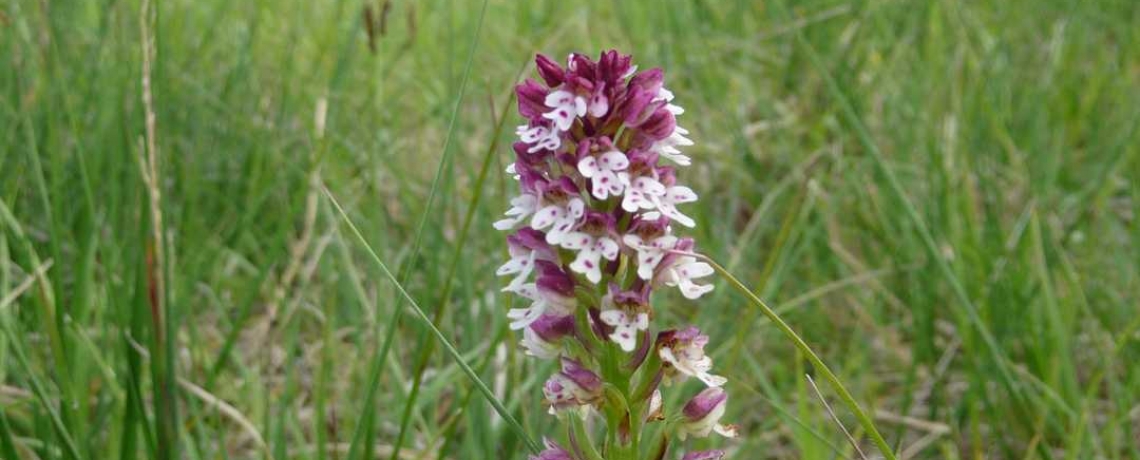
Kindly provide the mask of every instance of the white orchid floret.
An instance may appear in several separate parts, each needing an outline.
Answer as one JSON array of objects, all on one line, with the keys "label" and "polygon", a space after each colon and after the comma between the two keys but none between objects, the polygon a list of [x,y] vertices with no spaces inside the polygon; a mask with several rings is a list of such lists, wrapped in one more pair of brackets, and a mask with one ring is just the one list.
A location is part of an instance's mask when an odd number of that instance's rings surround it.
[{"label": "white orchid floret", "polygon": [[605,93],[605,83],[600,83],[594,90],[587,104],[587,112],[591,117],[598,118],[602,117],[608,113],[610,107],[609,100]]},{"label": "white orchid floret", "polygon": [[587,112],[587,103],[586,99],[567,90],[560,90],[549,93],[544,102],[546,106],[553,109],[542,116],[552,121],[559,131],[566,131],[570,129],[576,117],[583,117]]},{"label": "white orchid floret", "polygon": [[656,101],[663,101],[667,103],[665,108],[674,115],[678,115],[683,114],[685,110],[678,105],[672,104],[671,102],[674,98],[674,94],[670,91],[663,87],[658,90],[657,97],[652,100]]},{"label": "white orchid floret", "polygon": [[535,265],[541,274],[535,283],[524,284],[511,291],[531,301],[530,306],[523,308],[514,308],[509,310],[507,316],[511,321],[508,326],[512,330],[518,330],[529,326],[545,314],[564,316],[573,315],[577,302],[573,292],[573,279],[554,263],[546,261],[536,261]]},{"label": "white orchid floret", "polygon": [[561,145],[561,138],[558,131],[542,125],[531,126],[525,125],[519,125],[516,130],[516,135],[519,136],[520,140],[529,145],[527,149],[527,153],[534,153],[543,150],[557,150]]},{"label": "white orchid floret", "polygon": [[517,224],[538,210],[539,202],[539,198],[531,193],[524,193],[511,199],[510,202],[510,208],[504,213],[507,217],[493,223],[493,227],[498,230],[508,230],[515,227]]},{"label": "white orchid floret", "polygon": [[681,377],[695,377],[711,387],[718,387],[726,383],[727,379],[710,373],[713,365],[711,358],[705,354],[704,349],[709,340],[708,336],[704,335],[695,327],[690,327],[676,331],[668,331],[663,333],[658,343],[658,354],[662,361],[670,366],[666,375],[670,381],[675,380],[678,373]]},{"label": "white orchid floret", "polygon": [[649,150],[661,157],[669,160],[681,166],[689,166],[691,163],[691,158],[683,154],[677,147],[693,145],[693,141],[686,137],[690,133],[685,129],[676,125],[672,134],[664,139],[659,140],[652,145]]},{"label": "white orchid floret", "polygon": [[614,328],[613,332],[609,334],[609,338],[619,345],[622,350],[626,352],[631,352],[636,348],[637,338],[639,331],[647,330],[649,326],[649,315],[644,312],[633,312],[615,308],[616,309],[603,310],[600,314],[600,318],[603,323]]},{"label": "white orchid floret", "polygon": [[678,287],[684,297],[688,299],[696,299],[713,290],[714,286],[697,284],[692,280],[714,274],[714,270],[708,263],[700,261],[691,256],[673,256],[662,263],[656,278],[662,284],[672,287]]},{"label": "white orchid floret", "polygon": [[591,190],[593,196],[601,200],[605,200],[611,195],[617,196],[622,194],[629,176],[625,171],[629,166],[629,161],[625,154],[615,149],[608,151],[597,156],[587,155],[579,160],[577,167],[582,176],[591,180],[592,185]]},{"label": "white orchid floret", "polygon": [[536,260],[557,261],[557,255],[554,249],[545,242],[543,233],[529,228],[524,228],[507,237],[510,259],[496,270],[496,276],[505,276],[514,275],[510,283],[502,291],[513,291],[526,282],[533,271]]},{"label": "white orchid floret", "polygon": [[678,238],[670,234],[666,234],[649,239],[645,239],[637,234],[628,234],[622,237],[625,244],[636,251],[637,259],[637,275],[643,280],[651,280],[657,266],[677,243]]},{"label": "white orchid floret", "polygon": [[617,242],[609,236],[595,236],[580,232],[572,232],[562,238],[561,247],[578,251],[574,261],[569,265],[570,269],[578,273],[584,274],[589,281],[596,284],[601,280],[601,258],[611,261],[617,260],[620,248]]},{"label": "white orchid floret", "polygon": [[586,215],[575,231],[568,233],[561,238],[560,247],[577,252],[575,259],[568,265],[572,271],[583,274],[592,283],[596,284],[600,282],[602,277],[602,259],[616,261],[620,253],[620,245],[616,239],[615,224],[612,214],[590,211]]},{"label": "white orchid floret", "polygon": [[538,231],[550,228],[546,233],[546,241],[550,244],[560,244],[576,223],[584,215],[585,204],[582,199],[575,197],[563,203],[550,204],[537,211],[531,221],[530,227]]},{"label": "white orchid floret", "polygon": [[646,175],[636,176],[624,175],[623,186],[625,192],[621,206],[626,212],[636,212],[640,210],[654,210],[657,206],[653,198],[663,195],[666,191],[666,187],[654,177]]},{"label": "white orchid floret", "polygon": [[620,291],[616,284],[611,284],[609,291],[601,300],[602,310],[598,316],[602,323],[613,328],[608,337],[617,344],[624,352],[633,352],[637,345],[637,339],[641,332],[649,329],[649,318],[648,291]]},{"label": "white orchid floret", "polygon": [[545,239],[548,244],[555,245],[560,244],[565,235],[573,231],[585,212],[585,201],[578,195],[576,185],[568,177],[563,177],[557,180],[539,183],[535,186],[539,191],[541,198],[540,203],[536,204],[530,223],[532,229],[546,231]]},{"label": "white orchid floret", "polygon": [[[623,210],[630,212],[646,211],[646,215],[653,220],[662,215],[687,227],[695,227],[695,221],[690,217],[680,212],[676,205],[698,201],[698,197],[692,189],[686,186],[675,184],[672,168],[648,169],[639,164],[628,168],[639,170],[622,176],[625,192],[622,203]],[[641,162],[643,157],[639,157],[636,161]]]},{"label": "white orchid floret", "polygon": [[657,217],[659,213],[680,224],[690,228],[695,227],[695,221],[690,217],[680,212],[677,208],[678,204],[688,203],[697,201],[698,197],[692,189],[686,186],[672,186],[665,189],[665,193],[659,195],[651,196],[650,200],[653,204],[656,210],[646,214],[646,217],[652,219]]}]

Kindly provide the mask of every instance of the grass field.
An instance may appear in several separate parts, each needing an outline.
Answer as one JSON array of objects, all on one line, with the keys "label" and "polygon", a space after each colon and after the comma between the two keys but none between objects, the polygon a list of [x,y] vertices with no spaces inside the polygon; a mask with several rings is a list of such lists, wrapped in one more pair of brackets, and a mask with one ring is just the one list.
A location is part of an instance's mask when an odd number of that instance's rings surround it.
[{"label": "grass field", "polygon": [[[0,4],[0,428],[0,459],[185,459],[526,458],[526,447],[409,307],[323,191],[336,198],[378,256],[532,438],[557,434],[539,390],[551,366],[522,356],[504,315],[510,301],[494,271],[506,257],[503,234],[492,229],[515,187],[504,171],[518,117],[511,94],[514,82],[533,74],[532,55],[622,49],[644,68],[660,66],[686,112],[681,122],[692,132],[694,165],[680,175],[703,199],[690,209],[700,246],[779,312],[845,383],[901,458],[1140,459],[1140,23],[1140,3],[1130,0],[839,1],[765,2],[743,0],[530,2],[481,1],[349,1],[7,0]],[[712,338],[713,355],[733,394],[728,415],[745,433],[740,439],[689,442],[726,448],[732,458],[860,458],[804,374],[818,375],[787,338],[722,279],[715,291],[695,304],[671,292],[654,300],[664,321],[698,323]],[[819,392],[870,459],[877,453],[848,408],[819,378]]]}]

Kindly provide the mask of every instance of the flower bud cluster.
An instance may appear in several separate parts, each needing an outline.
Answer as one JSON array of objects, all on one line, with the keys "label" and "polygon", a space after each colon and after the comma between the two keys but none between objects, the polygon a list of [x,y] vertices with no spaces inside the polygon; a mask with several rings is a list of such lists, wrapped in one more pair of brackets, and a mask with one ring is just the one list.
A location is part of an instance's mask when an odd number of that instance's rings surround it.
[{"label": "flower bud cluster", "polygon": [[[713,432],[732,437],[735,429],[720,423],[726,407],[725,379],[711,373],[712,361],[703,351],[709,339],[694,327],[661,330],[654,335],[651,295],[659,287],[676,287],[686,299],[697,299],[714,288],[697,280],[713,273],[712,267],[694,256],[694,239],[673,235],[674,225],[694,227],[696,222],[680,208],[699,199],[692,189],[679,183],[676,169],[692,162],[679,148],[692,145],[686,130],[677,125],[677,116],[685,112],[664,85],[664,74],[659,68],[638,72],[630,57],[611,50],[602,53],[597,61],[571,53],[565,67],[540,54],[535,59],[541,82],[528,79],[516,87],[519,113],[528,120],[515,131],[520,140],[512,145],[517,159],[506,169],[519,183],[519,195],[511,199],[504,218],[494,223],[496,229],[513,232],[506,238],[510,258],[496,273],[511,278],[504,290],[522,297],[526,306],[509,310],[510,329],[523,331],[521,346],[529,356],[559,361],[561,371],[551,376],[542,389],[551,412],[561,417],[600,414],[606,422],[605,458],[638,458],[642,426],[663,420],[667,425],[664,435],[682,440],[689,436],[704,437]],[[660,387],[690,377],[697,379],[707,387],[670,415],[662,412]],[[569,451],[550,441],[537,459],[589,458],[595,447],[571,434]],[[714,459],[724,455],[720,450],[686,453],[685,459]]]}]

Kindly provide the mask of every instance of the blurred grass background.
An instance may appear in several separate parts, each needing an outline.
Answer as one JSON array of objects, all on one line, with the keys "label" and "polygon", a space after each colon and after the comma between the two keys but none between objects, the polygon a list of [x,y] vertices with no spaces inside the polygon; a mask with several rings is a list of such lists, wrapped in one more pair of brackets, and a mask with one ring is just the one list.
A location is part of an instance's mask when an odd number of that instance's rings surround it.
[{"label": "blurred grass background", "polygon": [[[530,2],[491,0],[479,35],[481,1],[155,1],[148,16],[139,0],[5,0],[0,12],[0,261],[0,459],[273,458],[525,458],[525,447],[413,316],[393,314],[406,306],[321,194],[327,185],[384,261],[404,274],[406,287],[493,390],[534,437],[562,435],[540,405],[547,364],[522,357],[503,318],[509,302],[492,273],[505,257],[503,235],[491,229],[514,189],[504,172],[516,115],[509,93],[536,51],[558,56],[613,47],[632,53],[642,68],[663,67],[694,139],[694,165],[680,174],[703,198],[691,207],[700,248],[726,266],[786,317],[870,411],[887,439],[904,458],[1140,458],[1140,158],[1140,3],[1130,0],[845,1],[763,2],[742,0]],[[655,301],[661,323],[695,323],[711,333],[718,371],[730,378],[730,415],[746,434],[737,441],[690,441],[691,446],[725,446],[733,458],[858,458],[804,376],[812,371],[802,355],[720,280],[717,291],[695,304],[669,292]],[[143,98],[143,34],[154,39],[151,72],[155,181],[148,183],[147,108]],[[862,124],[917,213],[910,216],[858,134]],[[159,189],[164,245],[154,245],[151,190]],[[822,387],[842,423],[872,452],[851,415]],[[847,118],[826,74],[857,116]],[[438,167],[441,172],[434,200],[427,200]],[[922,240],[927,228],[937,249]]]}]

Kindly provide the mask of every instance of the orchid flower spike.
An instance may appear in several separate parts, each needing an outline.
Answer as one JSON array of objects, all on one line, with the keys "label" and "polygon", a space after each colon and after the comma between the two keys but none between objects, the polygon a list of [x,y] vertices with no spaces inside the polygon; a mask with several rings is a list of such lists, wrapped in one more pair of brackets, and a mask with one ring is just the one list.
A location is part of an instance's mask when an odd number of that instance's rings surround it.
[{"label": "orchid flower spike", "polygon": [[[614,423],[615,441],[625,447],[642,436],[645,425],[667,421],[666,429],[674,431],[667,439],[735,433],[733,428],[719,423],[727,408],[726,378],[712,372],[713,361],[704,351],[710,339],[695,327],[673,329],[655,324],[654,293],[661,288],[677,288],[685,301],[698,300],[715,287],[699,280],[713,274],[712,267],[695,256],[695,240],[677,232],[699,225],[698,193],[681,181],[682,169],[700,159],[681,151],[694,145],[690,132],[677,124],[684,111],[674,93],[665,87],[665,71],[656,68],[639,71],[629,56],[610,49],[595,60],[574,52],[563,64],[540,54],[535,58],[537,77],[516,85],[518,112],[525,121],[514,130],[519,139],[511,146],[515,157],[505,171],[517,184],[517,195],[510,198],[503,216],[492,227],[507,232],[505,261],[495,272],[505,279],[502,291],[518,296],[506,315],[509,328],[521,334],[520,346],[526,355],[545,360],[557,360],[561,367],[543,384],[542,392],[550,411],[566,423],[566,414],[597,418],[596,423]],[[578,436],[571,429],[566,450],[550,439],[531,460],[577,460],[600,457],[586,436]],[[664,406],[662,391],[679,391],[682,386],[670,384],[692,377],[707,387],[680,410]],[[724,457],[721,450],[686,452],[681,460],[715,460]]]}]

